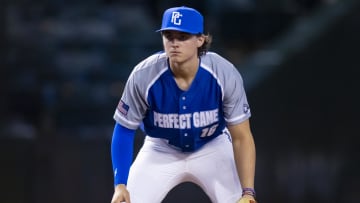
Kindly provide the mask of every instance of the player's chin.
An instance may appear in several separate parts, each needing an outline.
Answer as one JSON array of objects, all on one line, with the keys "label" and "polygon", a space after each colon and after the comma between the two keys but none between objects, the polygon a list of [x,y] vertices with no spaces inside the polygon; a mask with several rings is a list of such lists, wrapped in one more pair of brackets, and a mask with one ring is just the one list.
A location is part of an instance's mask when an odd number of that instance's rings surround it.
[{"label": "player's chin", "polygon": [[169,60],[173,63],[180,63],[184,60],[178,55],[169,55]]}]

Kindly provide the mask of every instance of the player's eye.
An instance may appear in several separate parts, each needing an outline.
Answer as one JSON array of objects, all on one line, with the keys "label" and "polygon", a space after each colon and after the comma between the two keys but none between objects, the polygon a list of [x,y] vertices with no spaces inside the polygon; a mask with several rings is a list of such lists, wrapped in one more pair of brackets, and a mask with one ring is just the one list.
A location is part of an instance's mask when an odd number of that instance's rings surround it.
[{"label": "player's eye", "polygon": [[182,35],[181,33],[177,39],[180,41],[185,41],[189,39],[190,37],[191,39],[191,35],[189,34],[183,33]]},{"label": "player's eye", "polygon": [[174,38],[172,34],[170,33],[164,32],[163,35],[166,39],[170,41],[174,40]]}]

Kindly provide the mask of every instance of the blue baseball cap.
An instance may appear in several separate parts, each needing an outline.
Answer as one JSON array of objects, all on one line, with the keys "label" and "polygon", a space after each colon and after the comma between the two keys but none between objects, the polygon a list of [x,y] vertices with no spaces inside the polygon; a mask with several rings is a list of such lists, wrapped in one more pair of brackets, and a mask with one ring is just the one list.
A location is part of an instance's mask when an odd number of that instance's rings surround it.
[{"label": "blue baseball cap", "polygon": [[191,8],[183,6],[181,7],[175,7],[167,9],[164,13],[163,16],[161,29],[160,29],[155,32],[159,32],[167,30],[174,30],[188,33],[193,34],[202,34],[203,32],[203,17],[200,12],[192,8]]}]

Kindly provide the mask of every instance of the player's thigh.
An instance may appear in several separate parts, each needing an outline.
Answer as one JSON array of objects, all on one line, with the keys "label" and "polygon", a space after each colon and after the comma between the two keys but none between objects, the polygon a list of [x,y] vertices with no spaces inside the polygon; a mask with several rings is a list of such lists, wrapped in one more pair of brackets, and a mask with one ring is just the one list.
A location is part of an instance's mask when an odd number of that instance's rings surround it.
[{"label": "player's thigh", "polygon": [[176,161],[170,155],[170,157],[165,153],[152,150],[145,147],[144,149],[140,150],[130,170],[127,187],[130,193],[131,203],[159,203],[174,186],[178,184],[181,180],[177,179],[181,170],[181,163]]},{"label": "player's thigh", "polygon": [[201,186],[205,192],[210,197],[213,202],[226,203],[236,202],[236,200],[240,197],[241,193],[241,188],[235,164],[231,142],[228,140],[223,138],[219,138],[212,143],[208,146],[204,146],[204,149],[199,156],[191,162],[191,170],[196,179],[195,183]]}]

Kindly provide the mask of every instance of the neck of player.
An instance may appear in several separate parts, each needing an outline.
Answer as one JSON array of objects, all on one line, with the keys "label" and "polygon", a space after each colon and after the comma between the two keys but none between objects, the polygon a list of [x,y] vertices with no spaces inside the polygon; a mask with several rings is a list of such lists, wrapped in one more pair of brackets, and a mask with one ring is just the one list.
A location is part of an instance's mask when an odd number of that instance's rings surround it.
[{"label": "neck of player", "polygon": [[183,90],[188,90],[192,82],[195,77],[199,67],[200,60],[197,56],[192,58],[192,59],[182,63],[173,62],[169,61],[170,63],[170,67],[173,73],[174,77],[175,80],[179,88]]}]

